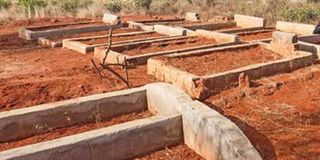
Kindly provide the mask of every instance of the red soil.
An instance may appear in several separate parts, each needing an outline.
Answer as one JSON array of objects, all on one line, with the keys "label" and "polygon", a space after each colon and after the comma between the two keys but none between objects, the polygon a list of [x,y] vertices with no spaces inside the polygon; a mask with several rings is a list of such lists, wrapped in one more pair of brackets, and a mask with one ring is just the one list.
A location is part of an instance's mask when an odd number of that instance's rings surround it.
[{"label": "red soil", "polygon": [[314,66],[317,70],[312,72],[308,69],[303,69],[291,74],[280,75],[254,82],[259,86],[248,89],[241,90],[237,88],[227,90],[218,95],[213,96],[205,101],[208,105],[222,113],[228,117],[238,125],[242,129],[265,160],[282,159],[299,160],[303,159],[312,160],[318,160],[320,157],[320,150],[319,146],[320,140],[320,88],[319,84],[320,76],[320,65]]},{"label": "red soil", "polygon": [[272,37],[272,33],[273,33],[271,30],[270,32],[254,33],[244,34],[240,35],[240,40],[243,41],[251,41],[255,40],[268,39]]},{"label": "red soil", "polygon": [[[52,37],[48,38],[48,39],[56,41],[62,41],[64,39],[74,38],[87,37],[98,36],[102,36],[109,35],[109,31],[99,31],[97,32],[81,33],[80,34],[66,35],[56,37]],[[129,32],[133,32],[142,31],[138,29],[124,28],[120,28],[122,29],[115,29],[113,30],[113,34],[125,33]]]},{"label": "red soil", "polygon": [[173,160],[204,160],[204,158],[203,158],[196,153],[185,145],[184,144],[176,146],[167,148],[163,150],[157,151],[150,154],[146,155],[142,157],[135,158],[134,160]]},{"label": "red soil", "polygon": [[[19,38],[17,32],[19,25],[13,24],[8,24],[9,27],[1,27],[0,30],[0,102],[0,111],[8,110],[36,105],[50,102],[63,100],[100,93],[115,91],[128,88],[119,78],[108,72],[104,71],[105,78],[100,78],[90,62],[92,54],[83,55],[69,50],[61,49],[54,49],[42,48],[33,41],[26,41]],[[129,79],[132,86],[137,87],[153,81],[153,77],[146,74],[146,66],[139,66],[136,68],[129,70]],[[52,23],[50,20],[38,22],[41,24]],[[124,75],[123,69],[115,68],[120,73]],[[38,23],[34,22],[29,24],[37,25]],[[23,21],[22,25],[26,24]]]},{"label": "red soil", "polygon": [[[202,46],[200,45],[216,44],[216,41],[212,39],[208,39],[196,37],[191,37],[193,38],[190,38],[182,40],[177,40],[166,42],[148,43],[149,44],[146,43],[136,48],[128,50],[121,51],[121,53],[129,55],[138,55],[156,52],[161,51],[175,50],[180,49],[193,47]],[[116,51],[118,50],[116,49],[115,49]]]},{"label": "red soil", "polygon": [[197,56],[196,55],[192,56],[182,57],[165,57],[161,58],[167,64],[178,68],[186,71],[200,76],[205,75],[209,75],[215,73],[222,72],[242,67],[253,64],[261,63],[275,60],[281,58],[281,56],[275,53],[260,46],[256,46],[258,47],[253,47],[241,49],[228,50],[224,51],[219,51]]},{"label": "red soil", "polygon": [[141,112],[126,114],[107,120],[106,120],[99,122],[95,122],[87,124],[83,124],[70,127],[62,128],[50,131],[51,132],[41,134],[24,139],[23,140],[15,141],[7,143],[0,143],[0,151],[8,150],[10,149],[28,145],[47,141],[64,137],[81,133],[89,131],[106,127],[131,121],[145,118],[150,117],[153,115],[148,111],[144,111],[142,112]]},{"label": "red soil", "polygon": [[[151,33],[144,34],[132,35],[128,36],[114,37],[112,38],[112,42],[117,42],[131,40],[138,39],[142,39],[154,37],[160,37],[165,36],[160,34],[159,34],[155,32]],[[80,41],[88,45],[103,44],[104,44],[108,43],[109,39],[107,38],[101,38],[97,39],[92,39],[86,40],[82,40]]]}]

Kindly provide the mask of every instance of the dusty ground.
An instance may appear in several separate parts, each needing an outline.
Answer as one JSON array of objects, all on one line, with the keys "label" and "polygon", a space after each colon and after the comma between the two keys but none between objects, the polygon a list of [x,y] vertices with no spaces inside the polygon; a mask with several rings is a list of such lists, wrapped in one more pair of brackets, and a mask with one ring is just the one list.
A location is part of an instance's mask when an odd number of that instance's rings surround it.
[{"label": "dusty ground", "polygon": [[46,133],[44,133],[27,138],[21,140],[9,142],[10,143],[0,143],[0,151],[6,150],[32,144],[43,142],[55,139],[64,137],[89,131],[114,125],[145,118],[153,116],[151,115],[153,114],[148,111],[142,111],[144,112],[140,112],[125,114],[111,119],[105,120],[98,120],[98,118],[96,122],[94,122],[86,124],[71,126],[69,127],[52,130]]},{"label": "dusty ground", "polygon": [[[0,28],[0,104],[0,111],[25,107],[83,96],[119,90],[128,88],[119,78],[108,72],[104,72],[105,78],[100,78],[92,66],[90,61],[92,54],[83,55],[69,50],[61,49],[42,48],[35,43],[37,42],[26,41],[19,38],[17,32],[18,28],[24,25],[38,25],[51,24],[53,20],[49,19],[35,20],[37,21],[26,20],[8,24]],[[138,66],[138,68],[129,70],[130,82],[133,86],[137,87],[153,81],[153,77],[147,75],[146,70],[146,66]],[[117,69],[119,73],[123,73],[121,69]],[[65,21],[72,21],[68,19]]]},{"label": "dusty ground", "polygon": [[[123,53],[121,54],[132,55],[138,55],[151,53],[161,51],[165,51],[181,49],[186,48],[194,47],[204,45],[212,44],[216,44],[216,41],[212,39],[201,38],[197,37],[194,37],[190,38],[186,38],[188,39],[170,41],[166,42],[162,42],[152,43],[140,45],[137,47],[133,49],[127,50],[120,49],[119,52]],[[114,49],[117,51],[118,51],[118,49]]]},{"label": "dusty ground", "polygon": [[[253,64],[271,61],[282,58],[281,56],[260,46],[252,47],[244,49],[240,49],[215,52],[212,54],[207,54],[199,56],[178,57],[170,58],[162,58],[165,62],[165,63],[199,76],[204,75],[209,75],[215,73],[221,72],[238,68]],[[194,65],[198,63],[200,65]]]},{"label": "dusty ground", "polygon": [[240,127],[248,137],[264,159],[269,160],[279,159],[284,160],[316,160],[320,159],[320,150],[319,146],[320,142],[320,87],[319,83],[320,77],[320,65],[315,66],[300,70],[292,74],[285,74],[259,80],[253,83],[253,87],[249,89],[243,89],[235,88],[227,90],[218,95],[212,96],[204,102],[228,117]]},{"label": "dusty ground", "polygon": [[166,149],[154,152],[147,155],[136,158],[133,160],[204,160],[204,158],[203,158],[196,153],[185,145],[181,144],[181,145],[170,147],[166,148]]}]

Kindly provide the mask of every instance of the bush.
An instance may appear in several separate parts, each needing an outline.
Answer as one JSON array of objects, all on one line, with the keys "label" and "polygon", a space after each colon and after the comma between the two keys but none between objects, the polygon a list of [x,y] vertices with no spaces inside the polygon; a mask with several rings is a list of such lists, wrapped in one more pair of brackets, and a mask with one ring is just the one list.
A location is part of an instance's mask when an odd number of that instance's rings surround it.
[{"label": "bush", "polygon": [[283,15],[285,19],[289,21],[304,22],[312,22],[317,20],[320,16],[320,9],[316,8],[293,8],[285,11]]},{"label": "bush", "polygon": [[0,9],[8,9],[10,6],[11,5],[11,1],[7,0],[0,0]]},{"label": "bush", "polygon": [[105,5],[106,9],[113,13],[117,13],[121,11],[123,7],[123,3],[122,5],[121,1],[117,0],[110,0],[106,2]]},{"label": "bush", "polygon": [[67,12],[75,13],[79,8],[86,8],[94,2],[91,0],[57,0],[52,3],[56,5],[64,11]]},{"label": "bush", "polygon": [[48,3],[44,0],[18,0],[18,5],[23,6],[25,8],[30,9],[34,9],[38,7],[45,7],[47,4]]}]

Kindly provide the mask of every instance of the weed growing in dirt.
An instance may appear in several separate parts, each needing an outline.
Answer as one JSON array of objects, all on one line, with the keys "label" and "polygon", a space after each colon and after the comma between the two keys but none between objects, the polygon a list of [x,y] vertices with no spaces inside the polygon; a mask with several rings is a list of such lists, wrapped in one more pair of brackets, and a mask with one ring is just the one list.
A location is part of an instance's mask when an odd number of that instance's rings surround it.
[{"label": "weed growing in dirt", "polygon": [[0,9],[7,9],[11,6],[11,2],[8,0],[0,0]]}]

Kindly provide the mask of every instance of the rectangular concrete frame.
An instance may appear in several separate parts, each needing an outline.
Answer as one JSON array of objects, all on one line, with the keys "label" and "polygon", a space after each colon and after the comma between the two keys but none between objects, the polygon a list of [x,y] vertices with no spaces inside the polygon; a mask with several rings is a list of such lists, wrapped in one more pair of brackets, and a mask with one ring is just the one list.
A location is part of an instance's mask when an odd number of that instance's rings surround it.
[{"label": "rectangular concrete frame", "polygon": [[138,21],[140,20],[132,21],[127,21],[129,28],[133,28],[140,29],[147,31],[151,31],[154,30],[154,25],[148,24],[146,23],[158,23],[169,22],[173,22],[184,21],[184,18],[177,18],[179,19],[174,18],[172,19],[167,19],[151,20],[146,20]]},{"label": "rectangular concrete frame", "polygon": [[315,30],[316,26],[316,25],[305,24],[299,23],[288,22],[282,21],[278,21],[276,25],[276,30],[278,30],[284,32],[294,33],[300,35],[312,35],[314,30]]},{"label": "rectangular concrete frame", "polygon": [[[110,63],[123,63],[125,59],[126,59],[129,64],[136,65],[146,64],[149,58],[157,56],[172,54],[176,53],[180,53],[197,50],[216,47],[227,46],[237,44],[239,43],[239,39],[237,36],[228,34],[221,33],[202,30],[197,30],[193,35],[210,39],[217,38],[216,41],[219,43],[215,44],[201,45],[199,46],[173,50],[155,52],[132,56],[127,55],[120,52],[116,52],[114,49],[109,52],[106,60]],[[97,47],[94,52],[94,56],[101,61],[104,58],[106,49]],[[130,49],[130,48],[127,44],[123,44],[123,45],[117,47],[125,47],[126,49]],[[187,36],[190,37],[192,36]]]},{"label": "rectangular concrete frame", "polygon": [[[100,25],[88,26],[84,27],[80,26],[73,28],[61,28],[51,29],[39,31],[32,31],[32,29],[42,28],[45,26],[41,27],[25,27],[20,29],[19,32],[19,37],[28,40],[36,40],[41,37],[47,37],[60,36],[68,34],[74,34],[90,32],[102,31],[110,29],[111,27],[115,28],[119,28],[123,25],[122,24],[116,25],[104,24],[106,25]],[[69,23],[57,25],[51,25],[54,26],[62,26],[80,24],[91,24],[95,22],[78,22],[76,23]]]},{"label": "rectangular concrete frame", "polygon": [[299,43],[299,48],[300,50],[310,52],[314,54],[317,59],[319,59],[320,57],[320,35],[316,35],[316,34],[314,35],[302,36],[298,37]]},{"label": "rectangular concrete frame", "polygon": [[[85,159],[126,159],[131,158],[183,142],[182,123],[181,116],[177,114],[165,115],[156,116],[157,112],[152,112],[156,115],[152,117],[94,130],[53,140],[25,146],[0,152],[0,159],[49,159],[53,158],[58,159],[68,159],[72,158]],[[118,115],[147,109],[147,89],[144,87],[139,88],[116,92],[85,97],[27,108],[4,112],[0,112],[1,135],[1,141],[10,141],[16,136],[20,138],[24,138],[41,133],[36,127],[43,127],[53,129],[64,127],[71,125],[86,123],[92,121],[90,117],[97,114],[108,119]]]},{"label": "rectangular concrete frame", "polygon": [[[306,52],[298,52],[299,53],[297,56],[285,58],[278,60],[270,62],[251,65],[228,71],[205,76],[199,76],[182,70],[171,66],[165,65],[162,61],[152,58],[148,60],[148,74],[155,76],[158,80],[171,83],[180,88],[186,92],[194,98],[200,99],[204,99],[211,95],[211,92],[222,89],[233,83],[238,81],[238,78],[241,73],[245,73],[247,75],[252,79],[257,79],[266,76],[293,71],[293,70],[313,64],[314,60],[314,56],[310,53]],[[221,51],[231,49],[244,48],[258,45],[260,44],[241,44],[239,45],[222,47],[211,49],[207,49],[195,51],[187,52],[183,54],[179,54],[167,55],[170,57],[176,57],[196,55],[201,55],[205,54],[209,52],[217,51]],[[265,45],[259,45],[265,47]]]},{"label": "rectangular concrete frame", "polygon": [[[93,49],[97,47],[108,46],[108,43],[94,44],[91,45],[80,42],[82,41],[94,39],[101,39],[106,38],[109,36],[107,35],[105,36],[97,36],[78,38],[65,39],[61,42],[63,43],[63,48],[67,48],[73,50],[74,50],[83,54],[90,52],[95,50]],[[118,37],[131,36],[145,34],[153,33],[155,31],[143,31],[139,32],[130,32],[126,33],[114,34],[113,37]],[[138,39],[123,41],[118,42],[114,42],[111,44],[116,45],[127,43],[137,42],[151,40],[165,38],[167,37],[162,37],[154,38],[156,37],[152,37],[150,38]]]},{"label": "rectangular concrete frame", "polygon": [[[181,90],[171,85],[162,83],[150,84],[144,87],[129,90],[80,98],[79,99],[83,100],[73,105],[81,105],[84,103],[95,105],[99,105],[99,99],[103,101],[106,98],[116,98],[118,96],[125,95],[117,102],[128,101],[132,104],[138,97],[147,103],[150,111],[157,115],[156,116],[99,129],[75,135],[35,144],[0,152],[0,159],[20,160],[25,159],[39,160],[46,159],[59,159],[63,160],[74,159],[92,160],[109,159],[124,159],[133,158],[142,154],[161,149],[167,146],[175,145],[182,142],[184,137],[185,144],[202,156],[209,160],[223,159],[226,160],[235,160],[250,159],[261,160],[261,157],[248,139],[236,125],[225,117],[201,103],[193,100]],[[25,112],[14,111],[17,115],[12,114],[7,116],[22,116],[29,113],[25,111],[30,110],[30,114],[38,115],[35,112],[49,112],[58,108],[42,108],[37,111],[37,107],[33,107],[19,110]],[[61,108],[63,104],[67,106],[72,102],[77,102],[77,99],[67,101],[59,102]]]}]

